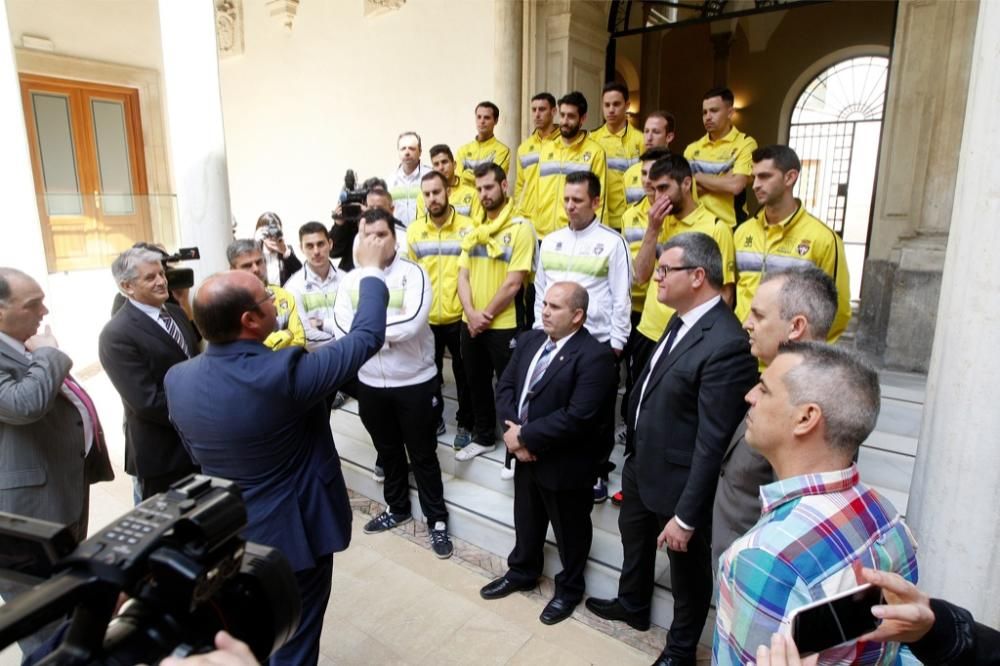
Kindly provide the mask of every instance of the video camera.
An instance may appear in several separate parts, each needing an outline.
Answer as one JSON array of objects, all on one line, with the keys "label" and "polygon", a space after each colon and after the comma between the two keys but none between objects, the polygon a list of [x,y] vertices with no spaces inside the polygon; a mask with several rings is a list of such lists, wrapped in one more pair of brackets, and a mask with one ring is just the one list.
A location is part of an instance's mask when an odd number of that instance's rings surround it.
[{"label": "video camera", "polygon": [[193,287],[194,283],[194,273],[192,269],[186,268],[179,268],[169,265],[173,262],[195,260],[200,259],[200,253],[198,247],[189,247],[187,248],[179,248],[177,252],[171,255],[166,256],[161,259],[168,285],[168,289],[172,291],[176,289],[189,289]]},{"label": "video camera", "polygon": [[346,222],[352,222],[356,224],[360,218],[362,213],[362,206],[366,203],[366,199],[368,192],[368,188],[363,185],[360,188],[357,183],[357,178],[355,173],[352,169],[348,169],[345,174],[344,182],[344,186],[339,196],[341,217]]},{"label": "video camera", "polygon": [[[294,575],[285,557],[276,549],[246,542],[239,534],[246,524],[246,510],[237,486],[230,481],[193,474],[143,503],[76,547],[66,527],[0,512],[0,567],[6,570],[2,578],[23,581],[25,576],[43,576],[49,578],[0,608],[0,649],[54,621],[72,617],[59,646],[37,664],[155,664],[167,656],[184,656],[213,650],[214,635],[222,628],[246,643],[260,662],[291,638],[300,620],[301,606]],[[114,615],[120,592],[130,597]]]}]

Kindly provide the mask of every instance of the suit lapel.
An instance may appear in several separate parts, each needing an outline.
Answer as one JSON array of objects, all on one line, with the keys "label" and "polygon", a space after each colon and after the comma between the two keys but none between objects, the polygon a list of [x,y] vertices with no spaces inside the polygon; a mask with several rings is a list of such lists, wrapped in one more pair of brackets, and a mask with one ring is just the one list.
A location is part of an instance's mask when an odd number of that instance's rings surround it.
[{"label": "suit lapel", "polygon": [[546,338],[545,334],[537,335],[533,334],[537,331],[532,331],[532,335],[524,335],[525,341],[524,354],[521,358],[521,363],[523,367],[518,368],[515,396],[519,399],[524,390],[526,384],[528,380],[528,371],[532,360]]},{"label": "suit lapel", "polygon": [[581,343],[581,334],[578,332],[564,344],[562,348],[553,352],[554,355],[544,373],[538,382],[533,392],[536,393],[540,392],[554,376],[558,375],[562,368],[568,365],[567,361],[572,358],[576,354]]},{"label": "suit lapel", "polygon": [[30,361],[22,354],[4,342],[0,340],[0,353],[6,358],[25,368],[30,366]]},{"label": "suit lapel", "polygon": [[123,308],[126,315],[137,328],[161,343],[159,344],[168,348],[179,358],[184,359],[188,358],[183,351],[172,337],[156,322],[150,317],[136,307],[130,302],[126,302]]},{"label": "suit lapel", "polygon": [[692,329],[686,332],[684,336],[665,357],[661,357],[653,370],[647,387],[643,397],[644,400],[651,394],[654,388],[665,375],[670,368],[690,349],[701,341],[706,331],[712,328],[718,316],[720,306],[727,307],[722,300],[700,318]]}]

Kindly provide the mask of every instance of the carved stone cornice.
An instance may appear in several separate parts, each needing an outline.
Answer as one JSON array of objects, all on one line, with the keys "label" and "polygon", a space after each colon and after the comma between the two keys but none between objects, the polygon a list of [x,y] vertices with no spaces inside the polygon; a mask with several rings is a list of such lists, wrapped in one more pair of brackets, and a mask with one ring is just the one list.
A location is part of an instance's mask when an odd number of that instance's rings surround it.
[{"label": "carved stone cornice", "polygon": [[215,9],[217,40],[219,54],[221,58],[225,58],[244,54],[244,37],[242,0],[215,0]]},{"label": "carved stone cornice", "polygon": [[364,0],[364,17],[370,17],[375,16],[400,9],[405,4],[406,0]]}]

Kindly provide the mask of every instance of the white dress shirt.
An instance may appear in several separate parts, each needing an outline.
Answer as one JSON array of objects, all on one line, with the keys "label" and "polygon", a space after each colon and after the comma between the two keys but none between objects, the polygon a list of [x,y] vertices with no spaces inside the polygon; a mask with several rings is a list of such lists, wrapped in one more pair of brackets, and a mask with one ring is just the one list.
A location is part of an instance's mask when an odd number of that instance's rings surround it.
[{"label": "white dress shirt", "polygon": [[[528,394],[530,380],[537,364],[545,348],[546,344],[551,339],[547,338],[545,343],[543,343],[535,354],[528,368],[524,386],[518,404],[518,415],[523,410]],[[580,331],[578,330],[556,341],[555,342],[555,347],[550,354],[549,367],[551,367],[556,355],[559,353],[567,341]],[[549,370],[547,366],[546,372]]]}]

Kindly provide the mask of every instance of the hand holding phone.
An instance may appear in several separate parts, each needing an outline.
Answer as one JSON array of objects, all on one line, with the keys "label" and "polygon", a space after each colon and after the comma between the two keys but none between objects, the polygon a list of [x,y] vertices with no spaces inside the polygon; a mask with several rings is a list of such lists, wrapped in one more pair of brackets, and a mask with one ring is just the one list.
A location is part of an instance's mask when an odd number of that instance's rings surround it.
[{"label": "hand holding phone", "polygon": [[789,616],[793,639],[801,655],[806,656],[850,642],[872,631],[877,627],[878,621],[871,611],[872,607],[882,603],[882,593],[880,588],[867,583],[795,609]]}]

